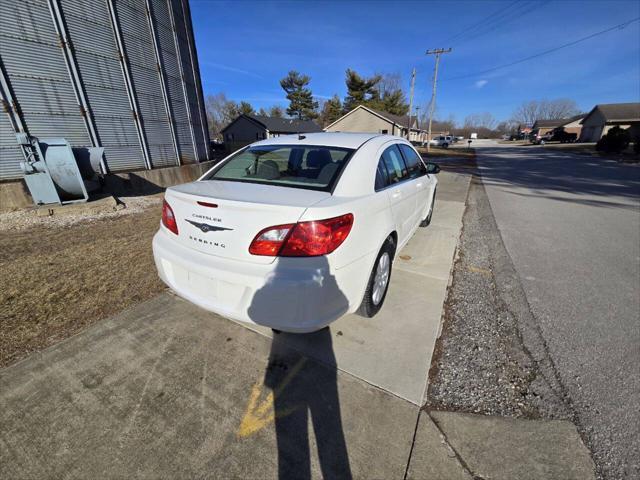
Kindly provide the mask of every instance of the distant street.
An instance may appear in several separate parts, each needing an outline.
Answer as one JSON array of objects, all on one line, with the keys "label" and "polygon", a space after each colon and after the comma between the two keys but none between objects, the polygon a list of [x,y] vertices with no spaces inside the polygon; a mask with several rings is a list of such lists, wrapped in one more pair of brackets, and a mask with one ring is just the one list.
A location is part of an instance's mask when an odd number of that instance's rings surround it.
[{"label": "distant street", "polygon": [[569,154],[543,147],[509,147],[491,142],[478,141],[478,164],[498,227],[523,286],[526,296],[560,380],[571,400],[578,424],[606,478],[636,478],[640,471],[640,367],[640,166],[625,165],[592,157]]}]

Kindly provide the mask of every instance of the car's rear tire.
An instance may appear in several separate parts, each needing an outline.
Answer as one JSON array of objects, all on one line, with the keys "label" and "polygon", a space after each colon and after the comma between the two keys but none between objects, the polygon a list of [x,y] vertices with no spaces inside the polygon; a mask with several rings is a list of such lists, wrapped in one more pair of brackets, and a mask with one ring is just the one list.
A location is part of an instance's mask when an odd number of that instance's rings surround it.
[{"label": "car's rear tire", "polygon": [[391,276],[392,264],[395,251],[395,242],[391,236],[386,240],[377,256],[371,273],[368,282],[364,297],[357,313],[362,316],[369,318],[373,317],[378,313],[382,306],[386,297]]},{"label": "car's rear tire", "polygon": [[435,190],[434,193],[429,211],[429,212],[426,217],[422,220],[419,226],[424,228],[430,225],[434,208],[435,204],[436,194]]},{"label": "car's rear tire", "polygon": [[442,146],[444,147],[442,148],[448,148],[449,146],[449,144],[448,143],[444,143]]}]

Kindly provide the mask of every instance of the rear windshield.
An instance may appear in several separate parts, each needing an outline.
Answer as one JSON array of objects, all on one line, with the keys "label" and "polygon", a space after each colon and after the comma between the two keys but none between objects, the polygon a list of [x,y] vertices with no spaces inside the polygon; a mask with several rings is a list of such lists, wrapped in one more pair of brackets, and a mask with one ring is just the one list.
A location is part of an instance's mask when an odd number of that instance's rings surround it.
[{"label": "rear windshield", "polygon": [[355,150],[335,147],[312,146],[269,145],[251,147],[242,151],[227,159],[223,165],[207,176],[204,180],[221,180],[265,184],[325,191],[331,191],[341,171]]}]

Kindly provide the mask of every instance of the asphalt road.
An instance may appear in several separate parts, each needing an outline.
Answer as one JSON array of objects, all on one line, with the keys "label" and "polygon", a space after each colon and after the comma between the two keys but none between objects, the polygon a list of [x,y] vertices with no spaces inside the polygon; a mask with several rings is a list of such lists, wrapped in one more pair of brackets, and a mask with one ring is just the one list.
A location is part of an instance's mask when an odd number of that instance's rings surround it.
[{"label": "asphalt road", "polygon": [[640,165],[623,165],[613,161],[570,154],[542,147],[507,147],[487,142],[478,143],[478,164],[499,231],[524,289],[531,311],[541,330],[547,351],[574,412],[574,420],[591,450],[602,478],[637,478],[640,473],[640,171]]}]

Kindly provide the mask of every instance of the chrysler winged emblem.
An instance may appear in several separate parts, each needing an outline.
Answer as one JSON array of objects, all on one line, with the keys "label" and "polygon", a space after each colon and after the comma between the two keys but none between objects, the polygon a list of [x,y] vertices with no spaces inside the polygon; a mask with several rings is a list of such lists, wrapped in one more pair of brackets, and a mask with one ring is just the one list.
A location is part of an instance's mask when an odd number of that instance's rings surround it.
[{"label": "chrysler winged emblem", "polygon": [[220,227],[203,223],[196,222],[188,219],[185,219],[185,220],[199,229],[204,233],[215,231],[219,231],[232,230],[234,230],[230,228]]}]

